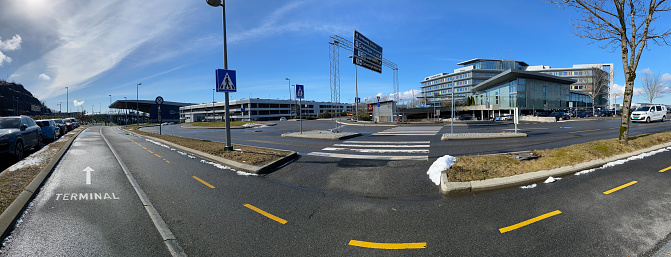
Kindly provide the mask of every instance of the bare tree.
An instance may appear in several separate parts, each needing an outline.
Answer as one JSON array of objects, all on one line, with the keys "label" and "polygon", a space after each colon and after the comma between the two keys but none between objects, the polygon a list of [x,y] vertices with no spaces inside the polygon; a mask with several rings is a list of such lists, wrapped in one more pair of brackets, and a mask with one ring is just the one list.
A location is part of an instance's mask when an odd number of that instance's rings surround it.
[{"label": "bare tree", "polygon": [[652,104],[655,99],[660,97],[667,93],[667,88],[661,81],[661,77],[659,73],[645,73],[643,76],[643,81],[642,85],[643,89],[643,95],[648,102]]},{"label": "bare tree", "polygon": [[671,11],[665,0],[614,0],[610,1],[596,0],[548,0],[561,7],[572,7],[582,13],[582,18],[572,24],[578,31],[575,35],[582,38],[586,38],[596,42],[603,43],[602,48],[612,45],[612,50],[620,49],[625,79],[625,86],[619,140],[623,142],[628,142],[629,126],[629,118],[636,72],[642,52],[646,47],[649,39],[657,45],[670,45],[667,39],[671,34],[671,28],[663,28],[661,32],[655,31],[655,27],[651,27],[652,22],[658,19],[662,12]]},{"label": "bare tree", "polygon": [[607,91],[610,80],[610,75],[609,73],[597,68],[592,68],[591,75],[587,78],[591,80],[591,84],[587,85],[585,92],[588,94],[592,101],[592,116],[596,115],[595,114],[596,104],[598,98],[602,97],[608,93]]}]

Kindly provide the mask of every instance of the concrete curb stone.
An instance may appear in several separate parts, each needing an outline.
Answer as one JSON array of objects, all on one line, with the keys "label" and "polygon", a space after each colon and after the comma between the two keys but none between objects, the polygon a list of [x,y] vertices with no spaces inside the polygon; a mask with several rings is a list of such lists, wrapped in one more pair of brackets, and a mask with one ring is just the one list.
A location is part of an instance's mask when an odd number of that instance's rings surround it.
[{"label": "concrete curb stone", "polygon": [[40,187],[50,175],[56,165],[78,136],[86,128],[82,128],[73,136],[67,142],[43,169],[38,174],[32,181],[7,208],[0,216],[0,229],[2,231],[2,238],[6,238],[13,229],[13,226],[20,217],[21,213],[24,211],[28,204],[34,197]]},{"label": "concrete curb stone", "polygon": [[583,170],[600,167],[610,162],[628,158],[636,155],[661,149],[671,147],[671,143],[666,143],[628,153],[617,155],[603,159],[595,160],[570,166],[567,166],[549,170],[545,170],[515,175],[507,177],[465,182],[449,182],[447,176],[446,171],[441,172],[440,191],[443,195],[449,196],[463,194],[472,192],[476,192],[499,189],[509,187],[526,185],[544,180],[551,176],[558,177],[575,173]]}]

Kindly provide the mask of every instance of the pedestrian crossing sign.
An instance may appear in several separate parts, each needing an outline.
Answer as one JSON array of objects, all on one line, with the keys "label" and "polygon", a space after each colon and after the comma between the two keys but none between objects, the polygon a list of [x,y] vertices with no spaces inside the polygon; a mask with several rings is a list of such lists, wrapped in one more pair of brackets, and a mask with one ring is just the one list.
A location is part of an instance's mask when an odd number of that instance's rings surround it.
[{"label": "pedestrian crossing sign", "polygon": [[237,92],[236,79],[236,71],[234,70],[217,69],[216,72],[216,91],[219,92]]}]

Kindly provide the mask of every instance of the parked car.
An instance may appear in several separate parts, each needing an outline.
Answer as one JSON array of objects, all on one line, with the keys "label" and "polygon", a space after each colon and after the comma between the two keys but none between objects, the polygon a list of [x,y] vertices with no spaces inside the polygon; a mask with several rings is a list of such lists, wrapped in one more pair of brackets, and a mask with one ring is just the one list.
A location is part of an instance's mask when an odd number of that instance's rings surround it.
[{"label": "parked car", "polygon": [[26,149],[36,148],[37,149],[42,146],[42,137],[40,128],[33,119],[27,116],[14,116],[10,117],[0,117],[0,154],[10,154],[17,160],[22,160]]},{"label": "parked car", "polygon": [[577,113],[576,117],[579,118],[583,118],[592,117],[592,113],[590,112],[585,111],[581,111]]},{"label": "parked car", "polygon": [[549,117],[550,115],[550,113],[548,112],[536,112],[534,116],[541,117]]},{"label": "parked car", "polygon": [[550,113],[549,117],[555,117],[556,121],[564,120],[568,120],[571,118],[566,113],[562,112],[554,112]]},{"label": "parked car", "polygon": [[64,135],[68,132],[64,121],[62,120],[64,119],[52,119],[56,124],[59,128],[59,137]]},{"label": "parked car", "polygon": [[58,139],[58,138],[60,134],[60,130],[54,121],[50,119],[45,119],[43,120],[37,120],[36,122],[39,127],[40,127],[42,133],[42,138],[43,142],[52,142]]},{"label": "parked car", "polygon": [[78,122],[77,124],[76,119],[72,118],[68,118],[64,119],[68,132],[69,131],[71,131],[78,127]]},{"label": "parked car", "polygon": [[460,115],[458,119],[461,120],[470,120],[475,118],[476,117],[472,114],[464,114]]},{"label": "parked car", "polygon": [[667,112],[666,106],[662,105],[655,105],[651,106],[642,106],[638,108],[632,112],[631,117],[632,122],[641,121],[649,122],[659,120],[663,122],[666,118]]}]

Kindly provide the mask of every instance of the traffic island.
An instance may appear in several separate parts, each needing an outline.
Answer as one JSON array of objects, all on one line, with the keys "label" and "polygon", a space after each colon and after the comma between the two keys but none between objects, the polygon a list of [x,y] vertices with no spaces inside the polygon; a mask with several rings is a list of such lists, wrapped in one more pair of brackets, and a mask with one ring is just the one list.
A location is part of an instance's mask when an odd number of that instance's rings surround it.
[{"label": "traffic island", "polygon": [[455,161],[440,173],[440,181],[435,181],[440,187],[441,193],[446,196],[450,196],[511,187],[528,185],[542,181],[552,177],[559,177],[577,173],[588,173],[617,161],[640,159],[653,154],[663,151],[671,150],[671,131],[641,135],[630,137],[629,143],[622,143],[615,139],[600,140],[553,149],[535,150],[525,154],[506,154],[467,156],[456,157]]},{"label": "traffic island", "polygon": [[527,133],[509,133],[504,132],[500,133],[447,133],[442,135],[441,139],[442,141],[455,140],[481,139],[507,138],[512,138],[527,137]]},{"label": "traffic island", "polygon": [[136,130],[125,130],[138,135],[147,139],[155,141],[173,148],[193,155],[206,160],[228,166],[234,169],[256,174],[265,174],[270,172],[274,169],[287,163],[298,156],[296,152],[262,147],[257,147],[233,144],[234,151],[224,151],[226,143],[213,141],[190,138],[176,136],[163,134],[163,135]]},{"label": "traffic island", "polygon": [[361,133],[343,132],[321,131],[308,131],[304,132],[297,132],[287,133],[280,135],[283,137],[305,138],[314,139],[338,140],[341,140],[359,136],[361,136]]}]

